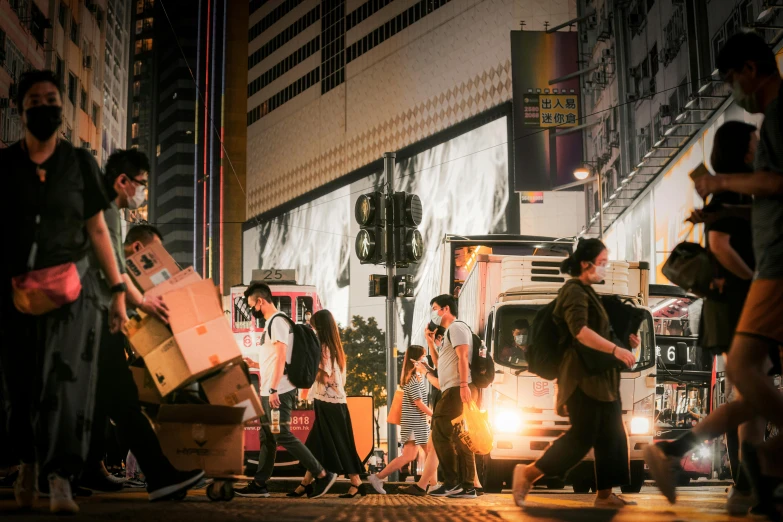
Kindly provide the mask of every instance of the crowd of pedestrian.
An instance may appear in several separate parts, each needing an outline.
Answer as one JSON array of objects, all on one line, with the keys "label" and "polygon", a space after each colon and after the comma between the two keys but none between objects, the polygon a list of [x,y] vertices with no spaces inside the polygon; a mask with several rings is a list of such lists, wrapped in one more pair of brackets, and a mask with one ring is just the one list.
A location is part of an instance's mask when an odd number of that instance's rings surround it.
[{"label": "crowd of pedestrian", "polygon": [[[0,151],[9,199],[4,206],[6,250],[0,260],[3,290],[0,302],[0,362],[9,444],[1,449],[19,463],[13,492],[20,507],[31,507],[37,495],[48,495],[52,513],[78,513],[74,496],[85,489],[108,492],[124,487],[104,466],[109,422],[143,471],[150,501],[173,499],[202,482],[202,470],[178,470],[168,461],[142,408],[128,364],[122,327],[137,310],[167,322],[169,313],[164,300],[140,294],[124,272],[124,258],[163,238],[152,225],[131,227],[123,241],[119,211],[143,206],[150,165],[144,154],[135,150],[113,152],[102,174],[92,155],[59,137],[63,106],[60,82],[50,71],[29,71],[19,81],[17,105],[25,128],[24,139]],[[697,192],[713,199],[691,219],[706,224],[707,246],[715,261],[714,282],[705,302],[699,341],[706,350],[725,357],[728,377],[734,390],[730,401],[715,410],[679,439],[648,446],[644,455],[659,488],[672,503],[676,501],[677,467],[682,456],[706,439],[728,434],[735,484],[728,497],[731,513],[756,512],[774,519],[783,496],[783,438],[763,439],[767,421],[783,427],[783,398],[768,376],[780,372],[780,347],[783,341],[783,101],[778,100],[783,85],[774,55],[762,38],[746,32],[730,38],[717,57],[718,68],[739,106],[751,113],[765,115],[758,139],[753,125],[727,121],[716,134],[711,163],[718,175],[695,178]],[[620,508],[634,503],[613,493],[613,488],[629,483],[628,441],[622,416],[620,370],[634,366],[639,336],[616,339],[608,313],[592,286],[605,280],[609,252],[598,239],[585,239],[562,264],[561,271],[572,278],[560,289],[552,315],[565,349],[557,373],[557,413],[570,419],[570,428],[534,463],[514,469],[512,494],[520,507],[539,478],[564,475],[592,450],[595,457],[596,507]],[[278,447],[282,447],[307,470],[301,484],[287,496],[317,498],[328,494],[340,474],[349,477],[351,486],[343,498],[363,497],[370,489],[360,480],[365,470],[355,445],[345,389],[348,363],[336,322],[327,309],[306,316],[320,346],[320,363],[308,398],[314,403],[315,421],[304,444],[290,431],[290,419],[302,393],[287,375],[296,336],[292,320],[277,308],[269,285],[253,281],[244,294],[254,318],[265,321],[258,357],[245,360],[259,372],[262,408],[259,462],[253,479],[234,491],[245,498],[268,497]],[[480,391],[472,380],[473,331],[458,319],[458,301],[449,293],[432,298],[430,322],[425,331],[427,347],[412,345],[406,349],[399,384],[403,394],[401,429],[402,454],[367,479],[372,490],[385,495],[384,480],[406,465],[416,466],[420,453],[426,457],[420,480],[400,490],[409,495],[472,499],[483,494],[474,454],[452,426],[467,404],[480,401]],[[504,358],[518,362],[531,357],[529,335],[535,324],[515,322]],[[612,363],[596,371],[589,360],[599,356]]]}]

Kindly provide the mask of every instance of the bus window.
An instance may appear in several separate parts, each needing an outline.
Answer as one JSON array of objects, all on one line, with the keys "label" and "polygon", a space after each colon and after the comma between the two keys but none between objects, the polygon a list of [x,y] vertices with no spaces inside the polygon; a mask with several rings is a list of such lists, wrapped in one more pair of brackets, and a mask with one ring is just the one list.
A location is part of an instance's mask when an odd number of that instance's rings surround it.
[{"label": "bus window", "polygon": [[313,301],[312,297],[305,296],[301,296],[296,298],[296,321],[300,323],[304,323],[304,317],[306,312],[313,313]]},{"label": "bus window", "polygon": [[530,328],[536,313],[542,307],[539,305],[504,306],[498,310],[496,323],[492,335],[495,341],[492,349],[496,362],[507,367],[522,369],[527,367],[526,351],[530,336]]},{"label": "bus window", "polygon": [[[237,296],[234,301],[234,329],[237,330],[249,329],[252,317],[252,313],[246,299],[242,296]],[[273,296],[273,300],[276,308],[290,317],[292,308],[292,299],[288,296]],[[255,329],[263,329],[265,326],[265,319],[261,317],[256,319]]]}]

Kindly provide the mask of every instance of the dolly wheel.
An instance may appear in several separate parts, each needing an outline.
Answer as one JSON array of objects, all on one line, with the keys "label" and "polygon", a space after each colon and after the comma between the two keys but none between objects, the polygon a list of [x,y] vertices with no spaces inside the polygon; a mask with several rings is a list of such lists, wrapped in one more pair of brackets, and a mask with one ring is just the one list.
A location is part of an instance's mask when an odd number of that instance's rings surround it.
[{"label": "dolly wheel", "polygon": [[226,501],[226,502],[230,501],[234,498],[235,494],[232,482],[223,482],[221,489],[221,500]]},{"label": "dolly wheel", "polygon": [[206,491],[207,497],[212,501],[217,501],[221,500],[221,488],[219,488],[217,483],[213,482],[214,483],[209,484]]}]

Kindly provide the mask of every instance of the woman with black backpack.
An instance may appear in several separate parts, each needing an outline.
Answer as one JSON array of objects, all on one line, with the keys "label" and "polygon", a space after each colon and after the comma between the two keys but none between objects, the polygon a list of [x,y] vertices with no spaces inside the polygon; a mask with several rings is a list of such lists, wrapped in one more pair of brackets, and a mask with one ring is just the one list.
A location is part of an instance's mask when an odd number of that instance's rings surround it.
[{"label": "woman with black backpack", "polygon": [[[560,340],[569,343],[559,367],[557,382],[558,388],[556,406],[557,414],[569,417],[571,428],[553,443],[543,456],[531,465],[518,465],[514,471],[512,493],[518,506],[523,507],[525,499],[535,482],[544,476],[561,476],[581,461],[590,449],[594,449],[597,498],[593,504],[598,507],[622,507],[633,503],[625,500],[611,492],[613,487],[628,484],[630,480],[627,436],[623,422],[619,387],[621,368],[635,365],[635,356],[628,350],[610,340],[613,336],[609,318],[600,298],[590,286],[604,282],[608,255],[605,245],[599,239],[586,239],[579,242],[575,252],[561,264],[560,271],[573,276],[559,291],[553,317],[560,333]],[[628,346],[635,349],[641,341],[633,333],[628,340]]]}]

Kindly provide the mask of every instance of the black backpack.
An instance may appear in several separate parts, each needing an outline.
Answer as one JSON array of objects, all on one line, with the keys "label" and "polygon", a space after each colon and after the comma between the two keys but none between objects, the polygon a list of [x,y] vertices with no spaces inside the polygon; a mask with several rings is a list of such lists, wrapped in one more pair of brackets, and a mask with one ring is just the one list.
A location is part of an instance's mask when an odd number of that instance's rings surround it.
[{"label": "black backpack", "polygon": [[[471,378],[472,383],[477,387],[481,389],[487,388],[494,381],[495,371],[494,363],[489,350],[481,339],[471,330],[472,340],[472,355],[470,364]],[[447,331],[447,337],[451,343],[450,335]]]},{"label": "black backpack", "polygon": [[558,376],[559,368],[563,358],[567,345],[561,338],[559,329],[554,320],[554,312],[557,300],[556,299],[537,311],[530,329],[530,343],[527,348],[528,371],[537,375],[546,380],[555,380]]},{"label": "black backpack", "polygon": [[[309,389],[314,384],[322,355],[321,346],[313,330],[302,324],[295,324],[287,315],[281,315],[288,322],[293,334],[293,346],[291,350],[291,362],[286,364],[284,373],[292,384],[299,389]],[[266,324],[266,331],[270,330],[273,318]]]}]

